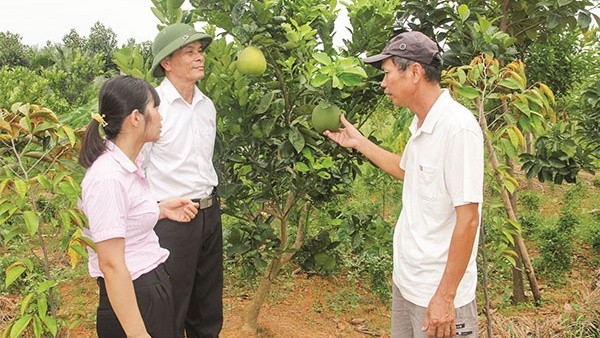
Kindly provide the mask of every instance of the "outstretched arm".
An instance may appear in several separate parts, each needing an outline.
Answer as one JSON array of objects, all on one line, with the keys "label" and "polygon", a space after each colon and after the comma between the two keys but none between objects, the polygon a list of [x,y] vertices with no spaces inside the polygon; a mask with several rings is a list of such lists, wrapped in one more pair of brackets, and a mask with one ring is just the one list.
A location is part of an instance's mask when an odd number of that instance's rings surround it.
[{"label": "outstretched arm", "polygon": [[339,129],[337,132],[325,131],[323,134],[343,147],[356,149],[371,161],[375,165],[390,175],[398,179],[403,180],[404,178],[404,170],[400,168],[400,162],[401,156],[386,150],[380,147],[366,138],[350,123],[346,119],[343,114],[340,119],[344,127]]}]

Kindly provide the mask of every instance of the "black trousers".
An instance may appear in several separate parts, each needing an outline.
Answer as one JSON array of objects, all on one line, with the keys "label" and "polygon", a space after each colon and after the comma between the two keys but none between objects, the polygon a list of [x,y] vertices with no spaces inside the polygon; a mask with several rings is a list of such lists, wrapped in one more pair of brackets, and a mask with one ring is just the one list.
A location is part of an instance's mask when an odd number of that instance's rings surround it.
[{"label": "black trousers", "polygon": [[204,337],[218,337],[222,327],[223,321],[222,293],[223,287],[223,247],[221,215],[218,197],[214,193],[212,206],[205,209],[201,209],[193,220],[187,223],[182,223],[166,219],[160,220],[155,227],[155,231],[158,235],[161,247],[168,249],[170,253],[169,257],[165,264],[173,286],[176,338],[184,338],[184,330],[187,338]]},{"label": "black trousers", "polygon": [[[174,326],[172,322],[169,318],[173,318],[174,314],[172,290],[170,279],[163,263],[153,270],[137,278],[133,283],[137,301],[147,332],[154,338],[170,338],[174,337]],[[98,278],[99,292],[99,305],[97,309],[97,314],[96,329],[99,338],[126,338],[126,335],[110,303],[103,278]]]}]

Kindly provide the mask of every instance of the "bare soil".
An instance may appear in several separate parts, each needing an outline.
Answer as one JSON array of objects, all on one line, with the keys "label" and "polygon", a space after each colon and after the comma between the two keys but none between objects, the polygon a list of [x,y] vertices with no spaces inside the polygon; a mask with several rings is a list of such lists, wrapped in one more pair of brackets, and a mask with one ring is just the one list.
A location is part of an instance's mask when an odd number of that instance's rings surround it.
[{"label": "bare soil", "polygon": [[[389,337],[390,319],[390,302],[380,300],[369,291],[369,286],[343,274],[330,277],[309,276],[303,273],[287,271],[275,283],[260,313],[257,338],[286,338]],[[573,257],[573,270],[565,279],[564,285],[553,286],[541,278],[543,304],[538,307],[528,304],[511,306],[506,304],[506,295],[491,294],[491,324],[485,314],[485,302],[479,289],[478,302],[480,314],[480,337],[488,337],[487,330],[489,323],[492,328],[493,337],[508,338],[534,337],[539,338],[569,337],[600,338],[600,267],[591,263],[593,254],[589,248],[580,248]],[[68,332],[60,337],[95,337],[95,309],[97,301],[97,286],[94,280],[88,277],[84,266],[74,271],[72,277],[60,285],[60,315]],[[244,311],[250,302],[251,291],[239,286],[240,281],[226,281],[224,300],[224,325],[221,338],[246,338],[249,334],[241,333],[240,328]],[[543,193],[545,201],[541,211],[544,216],[557,215],[565,187],[536,183],[534,190]],[[20,299],[13,295],[0,295],[0,333],[19,310]],[[582,205],[582,212],[588,212],[599,205],[593,196],[597,196],[600,189],[592,187],[586,205]],[[582,322],[587,328],[596,326],[596,331],[580,332]],[[54,260],[60,264],[68,265],[66,258]],[[531,253],[536,255],[534,246]],[[508,284],[505,289],[510,290]]]},{"label": "bare soil", "polygon": [[[316,276],[310,277],[302,273],[282,277],[274,286],[260,313],[256,338],[331,338],[346,337],[350,338],[371,337],[390,338],[390,310],[388,302],[382,302],[369,293],[368,289],[344,277],[325,278]],[[563,324],[569,320],[574,322],[591,318],[600,319],[600,269],[596,271],[585,270],[581,272],[574,270],[564,288],[543,288],[544,304],[540,307],[518,306],[492,310],[493,338],[508,338],[535,337],[541,338],[576,337],[594,338],[600,335],[571,335],[576,328]],[[97,298],[97,287],[94,281],[84,274],[60,286],[61,298],[61,317],[68,321],[68,333],[63,337],[95,337],[94,315]],[[227,286],[224,298],[224,325],[221,338],[245,338],[250,336],[240,331],[243,313],[250,300],[250,295]],[[4,314],[16,311],[18,304],[16,299],[0,298],[1,319],[10,319]],[[483,312],[484,300],[479,299],[480,319],[480,337],[487,337],[487,318]],[[0,320],[0,332],[3,327]]]}]

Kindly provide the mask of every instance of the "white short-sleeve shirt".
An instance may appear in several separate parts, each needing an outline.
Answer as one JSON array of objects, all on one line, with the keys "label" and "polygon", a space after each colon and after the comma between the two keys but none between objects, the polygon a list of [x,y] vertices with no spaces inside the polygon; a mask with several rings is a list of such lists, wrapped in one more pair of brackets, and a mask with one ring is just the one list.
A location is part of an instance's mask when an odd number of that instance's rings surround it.
[{"label": "white short-sleeve shirt", "polygon": [[[140,167],[141,157],[137,159],[135,165],[112,141],[105,141],[106,150],[87,170],[81,185],[82,189],[82,196],[79,202],[79,206],[88,219],[88,227],[84,229],[82,233],[96,243],[115,238],[125,238],[125,250],[124,254],[127,267],[133,280],[157,267],[167,259],[169,251],[160,247],[158,238],[153,229],[159,215],[159,209],[156,201],[152,196],[148,182],[145,178]],[[97,252],[88,247],[89,258],[88,263],[89,272],[92,277],[104,277],[99,267]]]},{"label": "white short-sleeve shirt", "polygon": [[[417,118],[415,117],[410,127],[411,134],[401,159],[400,166],[405,172],[402,199],[403,205],[394,233],[394,262],[393,279],[405,299],[419,306],[427,307],[440,282],[447,260],[450,243],[456,220],[456,207],[470,203],[483,203],[483,138],[481,129],[472,113],[452,98],[446,89],[442,93],[428,113],[421,127],[417,129]],[[459,307],[467,304],[474,300],[477,281],[476,261],[477,243],[476,238],[467,269],[458,287],[454,306]]]}]

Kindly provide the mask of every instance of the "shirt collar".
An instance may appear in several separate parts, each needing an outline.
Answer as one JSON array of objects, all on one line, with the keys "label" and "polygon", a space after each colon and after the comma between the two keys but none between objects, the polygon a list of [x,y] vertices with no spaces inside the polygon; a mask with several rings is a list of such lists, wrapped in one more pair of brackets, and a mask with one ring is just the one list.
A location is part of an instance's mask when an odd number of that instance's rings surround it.
[{"label": "shirt collar", "polygon": [[[441,117],[444,110],[443,108],[450,97],[448,89],[442,89],[442,92],[428,112],[423,123],[419,129],[419,132],[432,133],[435,126]],[[417,128],[418,118],[415,115],[409,129],[413,135],[417,132]]]},{"label": "shirt collar", "polygon": [[143,160],[143,157],[140,153],[137,157],[135,163],[132,162],[127,155],[124,154],[122,150],[111,141],[106,139],[105,144],[107,151],[115,161],[121,165],[121,167],[131,173],[135,173],[136,171],[140,170],[141,164]]},{"label": "shirt collar", "polygon": [[[160,86],[163,88],[163,94],[160,99],[165,99],[169,104],[173,104],[175,100],[179,99],[185,102],[185,101],[172,83],[166,76]],[[194,94],[193,98],[192,105],[194,105],[207,97],[194,85]]]}]

